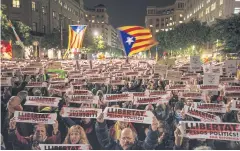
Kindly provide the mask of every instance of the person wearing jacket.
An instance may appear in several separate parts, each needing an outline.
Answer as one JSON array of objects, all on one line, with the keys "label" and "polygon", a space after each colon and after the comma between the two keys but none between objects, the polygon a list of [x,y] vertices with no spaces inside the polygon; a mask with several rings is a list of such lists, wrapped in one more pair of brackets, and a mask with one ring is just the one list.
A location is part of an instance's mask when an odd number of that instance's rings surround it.
[{"label": "person wearing jacket", "polygon": [[121,131],[119,141],[114,141],[114,139],[110,137],[109,136],[109,132],[106,123],[103,118],[103,113],[98,116],[96,125],[96,132],[98,140],[102,147],[106,150],[143,150],[141,149],[148,150],[154,150],[158,143],[159,133],[158,128],[158,124],[159,124],[156,118],[157,117],[153,117],[153,120],[148,132],[147,136],[143,142],[142,141],[138,141],[136,137],[136,133],[129,128],[126,128]]},{"label": "person wearing jacket", "polygon": [[38,124],[34,126],[34,134],[28,137],[25,137],[21,136],[16,128],[16,121],[12,118],[9,123],[9,132],[8,130],[9,140],[10,142],[14,142],[23,149],[27,150],[31,150],[31,149],[35,150],[39,150],[39,144],[60,144],[61,142],[61,134],[59,130],[58,129],[58,121],[55,121],[54,125],[53,123],[53,135],[49,137],[48,135],[47,137],[47,129],[46,125],[42,124]]}]

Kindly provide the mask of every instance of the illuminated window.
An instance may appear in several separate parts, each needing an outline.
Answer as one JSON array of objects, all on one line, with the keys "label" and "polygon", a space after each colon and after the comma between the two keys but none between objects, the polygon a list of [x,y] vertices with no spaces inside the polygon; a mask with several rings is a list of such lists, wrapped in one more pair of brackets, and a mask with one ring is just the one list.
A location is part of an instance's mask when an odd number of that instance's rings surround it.
[{"label": "illuminated window", "polygon": [[181,15],[180,13],[180,17],[183,17],[182,13]]},{"label": "illuminated window", "polygon": [[19,8],[20,8],[20,0],[12,0],[12,7]]},{"label": "illuminated window", "polygon": [[45,14],[45,7],[43,5],[42,9],[42,13]]},{"label": "illuminated window", "polygon": [[172,23],[170,23],[169,26],[172,26]]},{"label": "illuminated window", "polygon": [[32,31],[36,32],[37,30],[37,24],[38,23],[34,22],[32,24]]},{"label": "illuminated window", "polygon": [[208,4],[210,1],[211,0],[207,0],[206,3]]},{"label": "illuminated window", "polygon": [[156,32],[159,32],[159,29],[157,29]]},{"label": "illuminated window", "polygon": [[179,21],[180,24],[184,22],[183,21]]},{"label": "illuminated window", "polygon": [[36,11],[36,3],[32,1],[32,10],[35,11]]},{"label": "illuminated window", "polygon": [[55,17],[56,19],[56,15],[54,10],[52,14],[54,19]]},{"label": "illuminated window", "polygon": [[172,17],[170,17],[170,20],[172,20]]},{"label": "illuminated window", "polygon": [[222,16],[222,12],[223,13],[221,9],[219,12],[219,16]]},{"label": "illuminated window", "polygon": [[215,10],[216,6],[216,2],[212,4],[211,7],[211,11]]},{"label": "illuminated window", "polygon": [[[220,0],[220,5],[222,5],[223,4],[223,0]],[[239,0],[239,1],[240,1],[240,0]]]},{"label": "illuminated window", "polygon": [[208,8],[210,7],[206,8],[206,13],[207,15],[210,11],[210,8]]},{"label": "illuminated window", "polygon": [[235,8],[234,10],[234,14],[239,14],[240,12],[240,8]]}]

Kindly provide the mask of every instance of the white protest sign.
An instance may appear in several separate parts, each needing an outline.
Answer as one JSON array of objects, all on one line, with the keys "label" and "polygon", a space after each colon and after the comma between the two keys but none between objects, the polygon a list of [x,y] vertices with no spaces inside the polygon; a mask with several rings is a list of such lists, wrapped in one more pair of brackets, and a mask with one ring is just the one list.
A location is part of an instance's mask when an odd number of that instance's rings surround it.
[{"label": "white protest sign", "polygon": [[122,108],[118,108],[106,107],[103,113],[104,113],[104,119],[108,120],[121,121],[125,122],[138,123],[151,124],[154,116],[152,112],[151,111],[141,110],[130,109]]},{"label": "white protest sign", "polygon": [[236,73],[237,71],[237,60],[226,60],[225,63],[226,72],[229,73]]},{"label": "white protest sign", "polygon": [[164,101],[162,97],[158,96],[154,96],[156,97],[134,97],[134,104],[151,104],[164,103],[168,103],[168,101],[166,100]]},{"label": "white protest sign", "polygon": [[228,98],[240,98],[240,91],[236,92],[225,92],[225,97]]},{"label": "white protest sign", "polygon": [[222,75],[223,73],[223,71],[222,66],[212,66],[211,70],[212,68],[211,73],[217,75]]},{"label": "white protest sign", "polygon": [[61,99],[62,98],[54,97],[47,97],[31,96],[27,96],[26,99],[26,101],[24,105],[33,106],[47,106],[54,107],[58,107],[58,104]]},{"label": "white protest sign", "polygon": [[63,112],[62,117],[80,118],[96,118],[102,113],[102,109],[90,108],[76,108],[68,107],[64,107],[62,108]]},{"label": "white protest sign", "polygon": [[116,80],[111,79],[110,82],[111,85],[124,85],[124,80],[118,79],[114,79]]},{"label": "white protest sign", "polygon": [[91,91],[87,90],[74,90],[73,93],[73,95],[93,95]]},{"label": "white protest sign", "polygon": [[87,95],[69,95],[70,99],[69,102],[72,103],[82,104],[83,103],[98,104],[98,100],[97,97],[99,96]]},{"label": "white protest sign", "polygon": [[171,94],[167,91],[163,91],[159,90],[161,91],[155,90],[148,90],[150,91],[146,90],[145,92],[150,96],[167,96]]},{"label": "white protest sign", "polygon": [[200,89],[203,90],[212,90],[210,91],[214,90],[212,91],[218,91],[219,87],[219,85],[200,85]]},{"label": "white protest sign", "polygon": [[202,99],[202,93],[198,92],[183,92],[178,96],[181,98],[194,99]]},{"label": "white protest sign", "polygon": [[39,144],[40,149],[43,150],[89,150],[90,148],[91,147],[87,144]]},{"label": "white protest sign", "polygon": [[144,92],[123,92],[123,94],[129,94],[130,96],[137,97],[141,97],[148,96],[148,94]]},{"label": "white protest sign", "polygon": [[188,121],[180,121],[180,129],[184,137],[186,137],[190,139],[210,139],[217,140],[236,141],[240,141],[240,133],[239,128],[240,130],[240,124],[236,123],[228,123],[220,122],[216,123],[212,122],[206,122]]},{"label": "white protest sign", "polygon": [[207,73],[212,73],[212,66],[209,64],[205,64],[207,65],[203,65],[203,70],[204,74]]},{"label": "white protest sign", "polygon": [[205,73],[204,76],[203,81],[203,85],[219,85],[219,82],[220,76],[215,74],[209,73]]},{"label": "white protest sign", "polygon": [[221,113],[226,113],[226,105],[224,104],[208,103],[203,103],[193,102],[193,106],[192,107],[196,109],[204,112],[208,112]]},{"label": "white protest sign", "polygon": [[168,85],[167,91],[168,89],[168,91],[171,90],[187,90],[187,89],[186,85],[180,84],[178,85]]},{"label": "white protest sign", "polygon": [[104,94],[103,99],[105,102],[119,102],[132,101],[133,99],[133,98],[132,94],[128,93],[124,93],[126,94]]},{"label": "white protest sign", "polygon": [[227,86],[224,88],[225,92],[240,92],[240,86]]},{"label": "white protest sign", "polygon": [[185,114],[193,117],[196,118],[200,119],[202,121],[206,121],[217,122],[221,122],[221,121],[220,117],[216,116],[216,115],[201,111],[191,107],[185,105],[184,108],[184,112]]},{"label": "white protest sign", "polygon": [[1,77],[1,86],[12,86],[11,81],[12,77]]},{"label": "white protest sign", "polygon": [[54,124],[57,117],[57,114],[55,113],[41,113],[27,112],[19,111],[15,111],[14,114],[14,118],[16,122],[27,123],[33,123],[50,124]]},{"label": "white protest sign", "polygon": [[177,81],[181,81],[182,73],[181,71],[171,71],[169,70],[167,71],[166,80]]},{"label": "white protest sign", "polygon": [[28,87],[47,87],[47,83],[43,82],[30,82],[25,86]]},{"label": "white protest sign", "polygon": [[240,111],[240,100],[232,100],[231,103],[232,103],[231,110],[233,110]]},{"label": "white protest sign", "polygon": [[193,71],[200,71],[201,69],[202,64],[200,58],[200,56],[191,56],[190,59],[190,70]]}]

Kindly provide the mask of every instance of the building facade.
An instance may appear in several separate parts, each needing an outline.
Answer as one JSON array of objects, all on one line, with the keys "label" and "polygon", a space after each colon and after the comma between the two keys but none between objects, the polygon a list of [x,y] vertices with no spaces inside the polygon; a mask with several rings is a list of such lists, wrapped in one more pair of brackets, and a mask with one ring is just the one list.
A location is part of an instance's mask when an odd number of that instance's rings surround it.
[{"label": "building facade", "polygon": [[8,18],[9,19],[15,21],[20,21],[29,26],[32,28],[32,32],[39,34],[46,34],[54,32],[54,30],[60,30],[60,26],[61,27],[66,31],[68,29],[68,25],[75,24],[86,24],[84,6],[83,0],[2,0],[2,4],[6,5],[7,8],[6,8],[5,12]]},{"label": "building facade", "polygon": [[147,15],[145,18],[145,24],[147,28],[151,29],[152,33],[155,34],[161,31],[167,31],[171,30],[177,25],[183,23],[184,19],[185,5],[184,0],[176,0],[176,1],[173,5],[165,7],[161,7],[151,6],[147,7]]},{"label": "building facade", "polygon": [[185,3],[185,8],[186,6],[184,19],[186,23],[192,19],[200,20],[202,22],[206,22],[210,25],[214,22],[216,18],[227,18],[233,14],[237,14],[240,13],[240,0],[186,0]]},{"label": "building facade", "polygon": [[88,32],[94,36],[102,36],[105,43],[109,46],[116,48],[118,47],[117,42],[118,36],[117,31],[109,22],[109,16],[107,12],[107,10],[105,6],[101,4],[100,4],[96,6],[92,9],[86,8],[86,14],[85,16],[87,20],[88,24]]}]

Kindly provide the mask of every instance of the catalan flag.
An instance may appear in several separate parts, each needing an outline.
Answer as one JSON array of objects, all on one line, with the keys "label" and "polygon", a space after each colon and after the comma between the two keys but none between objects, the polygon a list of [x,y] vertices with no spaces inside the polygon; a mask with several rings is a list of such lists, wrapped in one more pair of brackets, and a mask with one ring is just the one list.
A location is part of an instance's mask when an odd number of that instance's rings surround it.
[{"label": "catalan flag", "polygon": [[153,37],[150,30],[140,26],[124,26],[117,29],[120,31],[120,35],[122,39],[123,47],[124,45],[125,51],[127,56],[131,56],[136,53],[148,50],[153,46],[158,44],[158,43]]},{"label": "catalan flag", "polygon": [[81,48],[82,46],[82,44],[84,36],[86,29],[87,26],[85,25],[70,25],[69,28],[69,36],[68,49],[77,48]]}]

